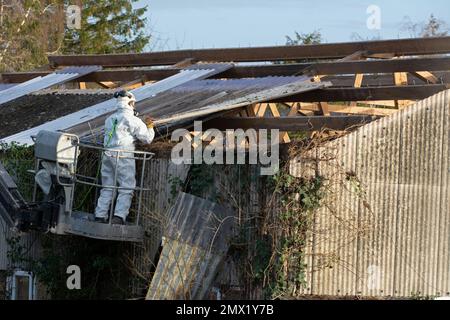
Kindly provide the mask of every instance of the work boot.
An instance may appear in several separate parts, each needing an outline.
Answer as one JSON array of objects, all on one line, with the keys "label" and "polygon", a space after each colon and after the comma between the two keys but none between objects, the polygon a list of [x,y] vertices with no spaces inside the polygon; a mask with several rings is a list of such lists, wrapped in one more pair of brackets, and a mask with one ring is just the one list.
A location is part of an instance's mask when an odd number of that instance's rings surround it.
[{"label": "work boot", "polygon": [[108,218],[106,217],[95,217],[95,222],[104,223],[108,223]]},{"label": "work boot", "polygon": [[118,216],[114,216],[112,219],[112,224],[118,224],[123,225],[125,224],[122,218]]}]

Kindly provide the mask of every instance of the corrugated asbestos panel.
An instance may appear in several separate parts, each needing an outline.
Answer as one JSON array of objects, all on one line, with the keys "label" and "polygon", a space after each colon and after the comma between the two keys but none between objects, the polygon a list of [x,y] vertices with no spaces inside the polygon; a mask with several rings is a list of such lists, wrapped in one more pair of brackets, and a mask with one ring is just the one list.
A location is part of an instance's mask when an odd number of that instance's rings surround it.
[{"label": "corrugated asbestos panel", "polygon": [[214,203],[186,193],[180,193],[171,211],[165,232],[165,239],[160,259],[148,291],[147,299],[203,299],[216,275],[217,269],[224,258],[228,248],[235,218],[234,213],[229,209]]},{"label": "corrugated asbestos panel", "polygon": [[212,253],[202,248],[196,246],[192,246],[184,242],[173,240],[166,240],[163,245],[164,248],[161,254],[157,269],[148,293],[147,299],[152,300],[172,300],[176,299],[189,300],[198,300],[204,298],[224,257],[223,255]]},{"label": "corrugated asbestos panel", "polygon": [[[150,115],[158,119],[156,131],[164,133],[187,124],[192,124],[193,119],[200,119],[217,117],[223,112],[255,103],[291,95],[301,92],[323,88],[328,83],[313,83],[306,77],[267,77],[265,78],[226,80],[211,80],[193,81],[161,94],[137,104],[137,110],[143,115]],[[99,117],[93,121],[72,127],[69,131],[92,141],[100,141],[105,117]]]},{"label": "corrugated asbestos panel", "polygon": [[0,91],[2,91],[12,87],[16,85],[17,84],[8,84],[0,83]]},{"label": "corrugated asbestos panel", "polygon": [[[20,236],[19,244],[23,249],[24,255],[25,253],[25,258],[29,258],[30,260],[34,260],[39,258],[41,253],[41,236],[37,233],[31,232]],[[18,235],[10,230],[6,225],[6,223],[0,217],[0,270],[7,270],[11,267],[10,262],[8,258],[8,253],[10,249],[9,245],[7,240],[14,237],[17,237]],[[14,266],[16,267],[20,267],[26,270],[30,267],[26,265],[22,265],[20,266]]]},{"label": "corrugated asbestos panel", "polygon": [[103,68],[100,66],[81,66],[77,67],[69,67],[62,69],[43,77],[38,77],[6,89],[2,91],[0,98],[0,105],[28,94],[42,89],[48,88],[55,85],[62,84],[66,82],[80,77],[89,73],[101,70]]},{"label": "corrugated asbestos panel", "polygon": [[[397,113],[364,126],[344,137],[336,140],[313,152],[318,160],[319,173],[327,178],[326,189],[328,193],[321,210],[316,213],[314,226],[310,232],[306,260],[308,270],[306,287],[304,293],[322,295],[348,295],[405,297],[415,295],[425,296],[450,295],[450,218],[449,179],[450,91],[445,91],[420,102]],[[313,163],[299,158],[291,163],[291,174],[298,176],[311,175]],[[328,161],[320,156],[328,152]]]},{"label": "corrugated asbestos panel", "polygon": [[[171,117],[164,117],[164,123],[175,123],[209,115],[216,113],[227,111],[255,103],[261,102],[292,95],[303,92],[320,89],[330,85],[329,83],[313,83],[306,77],[300,77],[297,79],[293,79],[287,83],[279,84],[277,83],[266,89],[262,89],[257,86],[251,87],[243,86],[244,90],[240,91],[238,96],[232,97],[226,95],[226,100],[212,102],[200,108],[176,114]],[[227,92],[225,88],[223,92]],[[255,91],[248,91],[252,89]]]},{"label": "corrugated asbestos panel", "polygon": [[[52,131],[65,130],[78,124],[82,123],[86,123],[96,118],[114,111],[116,104],[116,99],[111,99],[95,105],[81,110],[35,127],[2,139],[6,143],[16,142],[22,144],[27,144],[32,145],[33,143],[31,136],[36,134],[41,130],[47,130]],[[130,91],[135,95],[138,102],[155,96],[160,93],[168,90],[187,82],[197,79],[205,78],[222,72],[232,67],[232,64],[209,64],[205,65],[194,65],[182,70],[178,74],[154,83],[145,85]]]},{"label": "corrugated asbestos panel", "polygon": [[[151,189],[143,193],[142,198],[142,218],[141,222],[145,232],[144,242],[131,244],[132,256],[131,256],[133,267],[142,275],[147,279],[151,278],[151,271],[154,265],[154,259],[162,241],[164,220],[165,222],[168,216],[169,210],[175,199],[176,194],[186,179],[190,166],[182,164],[178,165],[173,164],[169,159],[151,159],[147,165],[145,172],[145,177],[144,186]],[[140,281],[134,281],[131,285],[133,294],[138,297],[146,294],[142,293],[147,289],[149,283]]]},{"label": "corrugated asbestos panel", "polygon": [[267,77],[254,78],[232,79],[223,80],[217,79],[209,79],[198,81],[193,81],[173,89],[174,92],[181,92],[216,91],[220,92],[224,90],[235,91],[239,91],[248,88],[266,89],[267,88],[283,85],[301,80],[306,80],[309,78],[296,76],[271,76]]}]

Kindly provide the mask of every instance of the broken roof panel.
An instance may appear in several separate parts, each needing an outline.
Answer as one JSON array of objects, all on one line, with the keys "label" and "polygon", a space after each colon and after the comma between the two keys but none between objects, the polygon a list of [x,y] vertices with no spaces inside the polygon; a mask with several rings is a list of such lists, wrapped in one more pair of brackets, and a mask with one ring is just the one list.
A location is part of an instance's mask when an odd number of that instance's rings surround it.
[{"label": "broken roof panel", "polygon": [[[13,142],[32,145],[33,143],[31,136],[35,135],[41,130],[48,130],[53,131],[64,130],[82,123],[86,123],[96,118],[114,111],[116,103],[114,98],[92,106],[43,124],[2,139],[2,142],[7,143]],[[219,63],[217,64],[199,64],[190,66],[182,70],[177,74],[155,83],[145,85],[130,91],[136,96],[137,102],[156,96],[158,94],[193,80],[199,79],[203,79],[222,72],[232,67],[232,64]]]},{"label": "broken roof panel", "polygon": [[[230,245],[233,236],[235,216],[232,209],[187,193],[179,193],[175,203],[170,211],[168,228],[165,232],[163,250],[145,299],[159,300],[170,299],[182,299],[188,297],[192,299],[203,299],[211,285],[223,259]],[[167,276],[170,271],[170,277]]]},{"label": "broken roof panel", "polygon": [[[308,77],[272,77],[253,79],[231,80],[211,80],[193,81],[136,104],[136,109],[143,115],[150,115],[156,119],[157,132],[164,134],[173,129],[191,124],[193,119],[200,119],[204,120],[216,117],[225,112],[251,104],[288,96],[307,91],[319,89],[331,85],[327,83],[312,83]],[[101,136],[106,115],[72,127],[68,131],[83,137],[92,142],[102,141]]]},{"label": "broken roof panel", "polygon": [[43,77],[37,77],[25,82],[21,83],[9,88],[2,90],[2,94],[0,97],[0,105],[28,94],[39,90],[51,87],[55,85],[61,84],[71,80],[75,79],[92,72],[98,71],[103,68],[99,66],[80,66],[78,67],[68,67],[61,70],[56,71],[50,74]]},{"label": "broken roof panel", "polygon": [[291,82],[279,84],[263,89],[257,85],[253,87],[247,87],[254,90],[250,91],[244,90],[242,95],[233,97],[227,97],[226,101],[220,98],[215,103],[211,103],[198,109],[188,111],[165,118],[160,122],[167,123],[174,123],[185,120],[209,115],[214,113],[226,111],[245,106],[250,104],[267,101],[288,96],[299,93],[323,88],[332,84],[323,82],[317,83],[313,83],[306,77],[300,77],[296,79],[291,79]]}]

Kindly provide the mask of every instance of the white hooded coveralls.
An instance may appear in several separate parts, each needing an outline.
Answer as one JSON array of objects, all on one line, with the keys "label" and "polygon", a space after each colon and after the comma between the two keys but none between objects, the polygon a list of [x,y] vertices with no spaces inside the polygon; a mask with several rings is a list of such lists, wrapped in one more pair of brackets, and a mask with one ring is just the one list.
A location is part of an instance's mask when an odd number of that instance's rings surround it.
[{"label": "white hooded coveralls", "polygon": [[[121,96],[118,100],[117,111],[106,119],[105,124],[105,129],[104,146],[109,149],[121,149],[135,151],[135,141],[138,140],[150,145],[155,135],[154,129],[150,128],[140,119],[134,115],[134,109],[129,104],[130,98]],[[128,215],[133,196],[133,190],[136,186],[135,170],[135,162],[133,153],[119,153],[119,157],[117,161],[117,176],[116,178],[118,187],[131,188],[129,189],[118,189],[118,194],[114,212],[114,215],[120,217],[125,221]],[[102,189],[99,196],[95,213],[96,218],[108,218],[108,213],[110,209],[113,196],[113,190],[104,186],[114,186],[114,176],[116,169],[116,158],[117,152],[111,151],[105,151],[103,155],[101,169]]]}]

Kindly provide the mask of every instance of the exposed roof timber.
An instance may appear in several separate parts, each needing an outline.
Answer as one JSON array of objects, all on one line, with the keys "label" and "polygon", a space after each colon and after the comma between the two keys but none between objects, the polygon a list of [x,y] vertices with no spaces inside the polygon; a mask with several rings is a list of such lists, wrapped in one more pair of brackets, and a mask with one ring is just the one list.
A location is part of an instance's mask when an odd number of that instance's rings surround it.
[{"label": "exposed roof timber", "polygon": [[[1,141],[7,143],[16,142],[22,144],[27,144],[31,145],[34,143],[30,136],[36,135],[40,130],[50,130],[52,131],[63,130],[81,123],[85,123],[93,119],[96,119],[116,110],[116,99],[112,98],[94,105],[66,115],[1,139]],[[198,66],[194,65],[186,68],[177,74],[169,78],[164,79],[158,82],[146,85],[130,91],[136,96],[137,103],[156,96],[161,93],[195,80],[207,78],[213,74],[222,72],[231,67],[231,64],[218,63]]]},{"label": "exposed roof timber", "polygon": [[203,125],[203,129],[214,128],[221,130],[232,129],[277,129],[284,131],[314,131],[323,129],[342,130],[348,129],[352,127],[362,125],[373,121],[379,118],[378,116],[360,115],[343,116],[339,115],[337,116],[334,115],[330,116],[294,116],[274,118],[262,118],[258,117],[240,118],[218,118],[207,121]]},{"label": "exposed roof timber", "polygon": [[[394,79],[392,74],[379,74],[377,75],[364,75],[362,86],[391,86],[395,84]],[[88,79],[99,75],[103,77],[104,72],[98,72],[83,78],[89,82],[93,80],[98,83],[103,87],[116,88],[119,84],[119,82],[127,82],[132,81],[133,75],[135,75],[137,80],[134,81],[141,81],[142,78],[139,78],[139,74],[130,73],[128,78],[127,70],[124,72],[127,77],[123,77],[120,74],[120,78],[126,81],[111,82],[113,81],[101,81],[97,79]],[[354,75],[330,75],[322,78],[323,81],[330,81],[335,87],[354,87],[355,77]],[[434,74],[438,79],[438,83],[450,83],[450,72],[434,72]],[[415,74],[408,77],[408,84],[411,85],[426,84],[425,79],[422,79]],[[25,74],[8,74],[11,75],[11,80],[15,80],[19,81],[38,76],[34,74],[30,77]],[[229,72],[225,71],[220,77]],[[11,84],[2,84],[6,86]],[[121,74],[124,71],[120,71]],[[160,78],[164,80],[164,77]]]},{"label": "exposed roof timber", "polygon": [[[364,85],[370,85],[358,88],[352,87],[353,77],[347,76],[324,77],[323,80],[335,84],[339,84],[339,87],[332,86],[328,88],[316,90],[313,92],[294,95],[284,97],[271,102],[296,102],[349,101],[369,101],[392,100],[400,100],[404,99],[411,100],[418,100],[423,99],[450,87],[450,84],[421,84],[419,79],[419,84],[415,84],[413,78],[409,77],[410,86],[397,86],[393,85],[392,76],[366,76],[364,79]],[[193,89],[192,94],[195,95],[198,91]],[[447,72],[446,76],[448,81],[450,76]],[[70,90],[65,93],[70,95]]]},{"label": "exposed roof timber", "polygon": [[[332,104],[328,104],[328,108],[330,112],[346,114],[372,115],[383,116],[387,116],[392,114],[398,112],[398,109],[395,109],[383,107],[377,107],[357,106],[353,106],[338,104]],[[320,108],[317,104],[313,103],[309,104],[304,102],[301,107],[298,111],[301,112],[309,111],[313,113],[320,112]]]},{"label": "exposed roof timber", "polygon": [[423,85],[401,86],[373,87],[351,88],[327,88],[298,94],[271,101],[272,102],[306,102],[339,101],[364,101],[387,100],[419,100],[424,99],[439,92],[450,88],[450,85],[440,84],[436,85]]},{"label": "exposed roof timber", "polygon": [[[282,81],[275,81],[273,85],[269,87],[264,86],[234,90],[228,97],[212,93],[209,97],[215,99],[209,99],[207,95],[200,99],[198,90],[181,93],[174,91],[147,100],[137,104],[136,108],[142,116],[147,115],[151,115],[157,119],[155,123],[157,134],[165,134],[175,128],[187,126],[191,125],[193,120],[198,119],[204,120],[216,117],[235,109],[241,108],[251,104],[280,97],[292,95],[295,93],[318,89],[328,86],[328,83],[313,83],[309,81],[307,77],[297,77],[289,79],[277,79]],[[68,132],[74,133],[82,137],[92,137],[97,135],[102,129],[104,124],[105,116],[100,116],[88,122],[81,123],[68,129]]]},{"label": "exposed roof timber", "polygon": [[[387,86],[391,86],[395,85],[393,74],[380,74],[378,75],[364,75],[362,81],[361,87],[365,87],[369,86],[374,87]],[[329,76],[324,76],[321,81],[330,81],[333,85],[333,87],[355,87],[355,75],[333,75]],[[409,85],[418,85],[432,83],[427,80],[422,78],[415,74],[408,74],[407,80]],[[446,84],[450,82],[450,72],[435,72],[434,74],[437,78],[437,84],[442,83]]]},{"label": "exposed roof timber", "polygon": [[74,79],[81,77],[82,75],[97,71],[101,69],[101,66],[92,66],[87,66],[69,67],[53,72],[43,77],[37,77],[21,83],[9,88],[2,90],[2,93],[0,97],[0,105],[10,101],[14,100],[30,93],[54,86],[55,85],[62,84]]},{"label": "exposed roof timber", "polygon": [[450,57],[436,57],[432,58],[413,58],[389,60],[368,60],[356,61],[334,62],[325,62],[312,64],[310,68],[315,72],[312,73],[319,75],[353,74],[360,73],[386,73],[403,72],[426,71],[439,71],[450,70]]},{"label": "exposed roof timber", "polygon": [[450,37],[439,37],[437,38],[421,38],[354,42],[296,46],[255,47],[251,48],[206,49],[192,50],[185,50],[131,54],[72,55],[60,56],[49,56],[49,61],[52,66],[96,64],[106,67],[130,66],[168,65],[175,64],[188,58],[192,58],[201,61],[222,61],[245,62],[295,60],[309,58],[342,58],[350,55],[358,51],[364,51],[370,54],[379,54],[392,53],[398,56],[407,55],[441,54],[450,52]]},{"label": "exposed roof timber", "polygon": [[[445,71],[450,70],[450,57],[436,57],[432,58],[414,58],[390,60],[371,60],[357,61],[310,63],[294,64],[286,64],[255,66],[235,66],[231,69],[215,77],[226,78],[264,77],[267,76],[291,76],[306,69],[313,70],[315,74],[328,75],[366,73],[384,73],[403,72],[426,71]],[[103,70],[86,75],[78,79],[78,81],[87,82],[118,81],[130,81],[144,77],[149,80],[160,80],[178,73],[180,69],[176,68],[168,68],[166,69],[140,70],[127,69],[117,70]],[[4,82],[15,83],[20,83],[39,76],[44,76],[52,72],[51,71],[29,72],[7,73],[2,74],[2,78]]]}]

